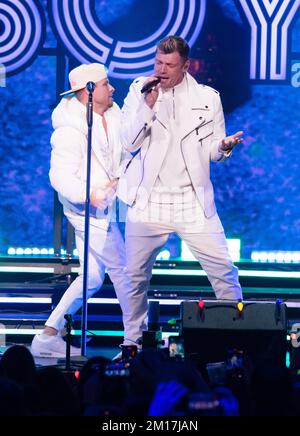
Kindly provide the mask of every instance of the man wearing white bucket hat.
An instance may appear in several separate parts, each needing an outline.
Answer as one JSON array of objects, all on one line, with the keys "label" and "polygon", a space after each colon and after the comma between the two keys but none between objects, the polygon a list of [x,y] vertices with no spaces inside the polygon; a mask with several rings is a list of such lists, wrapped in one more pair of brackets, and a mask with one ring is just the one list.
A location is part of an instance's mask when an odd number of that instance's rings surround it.
[{"label": "man wearing white bucket hat", "polygon": [[[69,77],[71,89],[63,94],[63,98],[52,114],[52,120],[54,131],[51,138],[52,151],[51,156],[50,178],[51,184],[58,193],[66,216],[75,229],[75,237],[81,268],[80,274],[67,290],[47,321],[43,333],[34,337],[31,347],[32,355],[43,357],[64,357],[66,352],[66,344],[61,335],[65,323],[64,314],[75,314],[82,304],[83,282],[84,233],[86,182],[87,144],[88,128],[86,118],[86,109],[89,93],[86,87],[88,82],[94,82],[93,103],[94,118],[92,134],[91,180],[90,203],[90,219],[88,297],[94,294],[102,285],[106,269],[112,281],[122,309],[125,333],[124,338],[124,345],[132,344],[130,336],[130,327],[131,323],[127,300],[129,285],[127,277],[124,271],[125,265],[124,242],[117,224],[112,218],[116,187],[122,152],[119,138],[120,110],[113,100],[114,89],[109,83],[104,65],[96,63],[81,65],[70,72]],[[80,355],[80,349],[71,346],[71,355]]]}]

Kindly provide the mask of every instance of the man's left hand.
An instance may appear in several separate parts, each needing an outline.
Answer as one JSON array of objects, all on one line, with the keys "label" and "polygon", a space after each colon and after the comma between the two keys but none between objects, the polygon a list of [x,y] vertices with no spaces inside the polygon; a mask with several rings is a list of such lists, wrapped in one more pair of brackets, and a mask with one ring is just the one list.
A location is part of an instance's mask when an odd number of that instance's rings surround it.
[{"label": "man's left hand", "polygon": [[219,147],[220,152],[229,152],[238,144],[242,142],[243,142],[243,138],[241,138],[244,132],[243,131],[239,131],[234,134],[223,139]]}]

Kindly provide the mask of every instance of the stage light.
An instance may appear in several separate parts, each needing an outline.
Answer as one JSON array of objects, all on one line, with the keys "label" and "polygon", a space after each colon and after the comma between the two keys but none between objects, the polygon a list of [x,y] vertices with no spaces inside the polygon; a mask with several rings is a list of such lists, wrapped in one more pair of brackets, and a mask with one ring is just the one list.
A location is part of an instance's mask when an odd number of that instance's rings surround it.
[{"label": "stage light", "polygon": [[300,252],[298,251],[269,251],[271,252],[265,251],[255,251],[251,253],[251,260],[254,262],[260,262],[281,263],[300,263]]},{"label": "stage light", "polygon": [[292,262],[296,263],[300,263],[300,252],[292,252]]},{"label": "stage light", "polygon": [[205,302],[203,300],[199,300],[198,302],[198,306],[201,311],[203,310],[205,306]]},{"label": "stage light", "polygon": [[268,259],[268,254],[267,252],[264,252],[260,253],[260,261],[262,262],[266,262]]},{"label": "stage light", "polygon": [[38,255],[49,256],[54,255],[54,248],[43,248],[33,247],[35,248],[27,247],[19,247],[17,248],[13,247],[9,247],[7,251],[8,256],[23,255],[27,255],[25,256],[33,255],[37,256]]},{"label": "stage light", "polygon": [[268,262],[273,263],[276,261],[276,254],[272,252],[268,254],[267,259]]},{"label": "stage light", "polygon": [[51,304],[52,302],[52,298],[44,297],[18,297],[12,296],[14,297],[0,297],[0,303],[3,304],[7,303],[8,304],[15,304],[13,303],[20,304]]},{"label": "stage light", "polygon": [[284,256],[284,262],[287,263],[291,263],[292,261],[292,255],[289,251],[288,253],[285,253]]},{"label": "stage light", "polygon": [[276,253],[276,262],[281,263],[283,263],[284,259],[284,254],[285,253],[280,252]]},{"label": "stage light", "polygon": [[172,325],[172,326],[177,324],[177,320],[175,319],[170,319],[170,321],[169,319],[167,323],[170,325]]},{"label": "stage light", "polygon": [[200,317],[203,321],[204,319],[204,314],[205,302],[201,299],[197,302],[200,314]]},{"label": "stage light", "polygon": [[240,300],[237,304],[237,309],[240,314],[242,314],[244,309],[244,303],[241,301]]},{"label": "stage light", "polygon": [[259,253],[255,251],[256,252],[252,252],[251,255],[251,260],[254,262],[259,262],[260,259],[259,254]]}]

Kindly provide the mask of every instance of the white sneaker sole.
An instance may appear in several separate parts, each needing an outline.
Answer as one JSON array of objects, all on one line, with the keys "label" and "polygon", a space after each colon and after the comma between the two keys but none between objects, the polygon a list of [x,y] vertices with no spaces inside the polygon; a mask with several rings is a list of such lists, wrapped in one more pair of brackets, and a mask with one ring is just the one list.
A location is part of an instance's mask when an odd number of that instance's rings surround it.
[{"label": "white sneaker sole", "polygon": [[[54,352],[56,351],[42,350],[36,351],[32,349],[31,348],[31,353],[34,357],[49,358],[66,358],[66,354],[64,353]],[[81,353],[79,349],[78,352],[71,352],[71,357],[77,357],[81,356]]]}]

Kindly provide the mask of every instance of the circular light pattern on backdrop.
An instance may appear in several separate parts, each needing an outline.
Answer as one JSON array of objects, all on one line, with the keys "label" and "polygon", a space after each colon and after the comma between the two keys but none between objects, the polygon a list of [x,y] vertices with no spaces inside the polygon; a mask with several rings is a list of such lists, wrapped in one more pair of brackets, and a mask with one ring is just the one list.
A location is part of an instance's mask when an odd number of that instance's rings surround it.
[{"label": "circular light pattern on backdrop", "polygon": [[194,44],[201,31],[205,15],[206,0],[168,0],[168,5],[166,15],[159,28],[155,29],[152,34],[143,39],[127,42],[115,39],[105,33],[101,27],[101,23],[98,19],[96,14],[93,0],[74,0],[70,1],[50,0],[48,4],[50,16],[56,32],[57,36],[70,54],[82,63],[98,62],[105,63],[109,70],[110,76],[122,79],[134,78],[139,75],[146,75],[152,73],[157,41],[171,34],[179,35],[186,39],[190,46]]},{"label": "circular light pattern on backdrop", "polygon": [[45,31],[45,21],[43,12],[38,2],[32,0],[22,1],[16,0],[12,1],[6,0],[1,0],[0,15],[0,64],[4,65],[6,74],[15,74],[24,69],[35,59],[44,41]]}]

